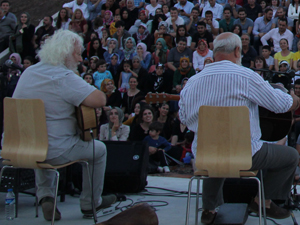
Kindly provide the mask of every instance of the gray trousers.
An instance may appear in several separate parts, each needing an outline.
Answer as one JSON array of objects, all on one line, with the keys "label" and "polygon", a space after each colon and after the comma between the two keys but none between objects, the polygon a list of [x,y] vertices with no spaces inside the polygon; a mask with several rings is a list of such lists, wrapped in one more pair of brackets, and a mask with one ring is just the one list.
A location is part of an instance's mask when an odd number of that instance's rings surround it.
[{"label": "gray trousers", "polygon": [[[262,147],[252,158],[252,168],[249,170],[256,170],[265,169],[266,173],[264,177],[264,183],[265,199],[280,199],[284,200],[288,198],[290,194],[291,187],[294,179],[294,173],[296,169],[297,165],[299,161],[299,154],[294,148],[286,146],[270,144],[264,143]],[[223,185],[226,178],[209,178],[203,180],[203,190],[202,199],[203,203],[202,208],[204,209],[213,210],[224,203],[223,198]]]},{"label": "gray trousers", "polygon": [[[93,141],[87,142],[80,140],[73,147],[60,156],[56,158],[44,161],[53,165],[59,165],[67,163],[73,161],[81,159],[87,159],[89,164],[89,168],[90,176],[92,176],[93,158]],[[96,207],[100,205],[102,201],[101,195],[102,193],[104,181],[104,177],[106,165],[106,147],[103,143],[99,141],[95,141],[95,157],[93,186],[94,188],[94,202]],[[55,189],[55,173],[51,171],[36,169],[35,173],[37,189],[37,196],[39,201],[45,197],[54,197]],[[86,210],[91,210],[91,189],[88,177],[87,172],[86,166],[83,166],[82,175],[82,192],[80,198],[80,205],[81,209]]]}]

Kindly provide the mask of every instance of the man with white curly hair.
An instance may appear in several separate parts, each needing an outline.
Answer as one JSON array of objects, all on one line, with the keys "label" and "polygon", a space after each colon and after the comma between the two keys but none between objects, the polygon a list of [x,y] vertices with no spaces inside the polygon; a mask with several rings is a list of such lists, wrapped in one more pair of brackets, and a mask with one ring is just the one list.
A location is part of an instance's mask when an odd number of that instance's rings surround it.
[{"label": "man with white curly hair", "polygon": [[[65,30],[58,30],[51,38],[47,39],[38,54],[41,61],[27,69],[22,75],[12,98],[32,99],[41,98],[45,105],[46,119],[48,134],[48,154],[45,162],[55,165],[63,164],[80,159],[88,159],[89,165],[89,171],[91,175],[94,166],[95,175],[93,178],[94,186],[94,203],[96,207],[96,211],[109,206],[116,201],[116,195],[110,195],[101,197],[103,187],[106,162],[106,147],[101,141],[95,141],[95,157],[93,166],[93,141],[85,142],[81,140],[77,131],[77,122],[75,116],[75,106],[84,105],[89,107],[98,108],[105,106],[106,102],[106,98],[105,94],[86,82],[79,76],[74,73],[77,67],[78,63],[82,61],[81,53],[83,48],[83,41],[81,37],[71,31]],[[51,221],[54,204],[54,184],[55,174],[51,171],[35,169],[37,190],[37,196],[42,206],[45,219]],[[82,213],[86,216],[92,216],[91,190],[88,177],[87,169],[83,166],[83,173],[82,192],[80,198],[80,206]],[[56,209],[55,219],[58,220],[61,218],[60,212]]]},{"label": "man with white curly hair", "polygon": [[[261,131],[259,125],[258,105],[276,113],[282,113],[299,108],[300,100],[293,92],[289,95],[277,89],[272,88],[268,82],[264,81],[262,77],[250,69],[241,66],[241,50],[242,46],[240,37],[232,33],[225,32],[216,37],[213,43],[214,47],[213,51],[215,62],[207,65],[202,71],[189,79],[180,95],[179,108],[180,106],[179,114],[181,122],[186,125],[191,130],[195,132],[195,137],[192,144],[192,151],[196,157],[197,147],[198,111],[200,106],[204,105],[217,106],[246,106],[249,108],[251,133],[252,157],[252,166],[251,170],[265,169],[267,172],[264,179],[264,186],[266,202],[266,213],[268,217],[279,219],[287,218],[291,213],[287,210],[279,207],[269,199],[288,199],[290,193],[290,189],[294,179],[294,173],[299,160],[299,155],[295,149],[287,146],[264,143],[260,140],[261,136]],[[211,224],[215,217],[216,213],[215,209],[223,203],[223,193],[222,188],[225,178],[210,178],[203,181],[202,208],[201,222],[205,224]],[[259,209],[257,196],[254,201],[249,205],[250,209],[257,213]]]}]

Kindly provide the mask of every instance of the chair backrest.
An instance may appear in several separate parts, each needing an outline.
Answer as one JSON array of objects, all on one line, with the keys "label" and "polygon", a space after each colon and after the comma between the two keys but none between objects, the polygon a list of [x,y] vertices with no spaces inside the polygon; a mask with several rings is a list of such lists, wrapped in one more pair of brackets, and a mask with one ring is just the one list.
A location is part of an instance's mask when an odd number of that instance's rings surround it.
[{"label": "chair backrest", "polygon": [[198,132],[196,163],[197,170],[208,170],[208,177],[239,177],[239,170],[249,170],[252,165],[252,157],[251,142],[250,129],[249,110],[246,106],[228,107],[202,106],[199,109]]},{"label": "chair backrest", "polygon": [[42,162],[47,158],[48,144],[48,138],[46,122],[45,110],[43,101],[39,99],[22,99],[4,98],[4,138],[1,155],[4,159],[3,164],[24,168],[39,168],[36,162]]}]

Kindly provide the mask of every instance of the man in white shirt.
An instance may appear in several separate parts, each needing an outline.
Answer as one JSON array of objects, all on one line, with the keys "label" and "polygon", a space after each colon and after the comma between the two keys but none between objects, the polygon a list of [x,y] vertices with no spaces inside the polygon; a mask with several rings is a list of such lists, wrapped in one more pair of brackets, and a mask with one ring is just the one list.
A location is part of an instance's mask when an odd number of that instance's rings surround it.
[{"label": "man in white shirt", "polygon": [[217,36],[219,32],[219,22],[217,20],[213,19],[213,15],[212,11],[209,10],[205,12],[205,18],[201,19],[202,22],[203,20],[206,24],[206,29],[215,36]]},{"label": "man in white shirt", "polygon": [[178,12],[177,8],[173,7],[170,10],[170,15],[171,15],[166,21],[167,25],[168,23],[169,31],[171,36],[176,37],[177,26],[182,25],[184,25],[185,24],[184,19],[178,16]]},{"label": "man in white shirt", "polygon": [[278,28],[275,28],[271,30],[263,36],[261,38],[261,42],[263,46],[265,45],[269,45],[267,41],[271,38],[273,39],[273,43],[274,47],[270,49],[272,49],[275,52],[280,52],[281,50],[280,45],[279,43],[282,38],[284,38],[288,40],[289,48],[291,51],[294,36],[292,32],[291,31],[287,29],[287,19],[285,18],[279,18],[278,21]]},{"label": "man in white shirt", "polygon": [[[293,147],[265,143],[260,140],[261,134],[259,123],[258,105],[262,106],[276,113],[283,113],[288,111],[292,111],[298,108],[300,104],[300,100],[292,90],[291,95],[275,89],[259,75],[250,69],[241,66],[241,40],[239,36],[233,33],[225,32],[216,37],[214,41],[214,56],[215,62],[207,65],[201,72],[191,77],[180,94],[179,109],[179,115],[181,123],[185,124],[191,130],[195,132],[195,137],[192,144],[192,151],[196,157],[197,151],[198,115],[199,107],[204,105],[217,106],[244,106],[248,107],[250,116],[252,159],[252,166],[251,170],[265,169],[267,172],[264,178],[265,202],[267,216],[278,219],[286,218],[290,216],[289,210],[281,208],[272,202],[271,199],[277,199],[288,200],[290,193],[290,189],[294,180],[294,175],[299,159],[299,154]],[[205,224],[211,224],[215,217],[216,213],[215,209],[224,203],[222,189],[225,178],[209,178],[203,180],[202,205],[202,210],[201,222]],[[253,201],[249,206],[252,211],[257,213],[259,209],[257,196]]]},{"label": "man in white shirt", "polygon": [[220,21],[222,19],[223,7],[223,6],[217,3],[216,4],[216,0],[209,0],[209,4],[204,7],[202,13],[202,17],[205,17],[205,12],[209,10],[212,11],[213,15],[214,16],[212,17],[218,21]]},{"label": "man in white shirt", "polygon": [[66,2],[63,6],[63,8],[67,8],[68,11],[71,16],[76,9],[80,9],[82,11],[83,15],[86,20],[89,18],[89,12],[87,6],[87,4],[83,2],[85,0],[74,0],[74,1],[67,3]]},{"label": "man in white shirt", "polygon": [[181,16],[184,20],[186,25],[187,24],[188,24],[190,20],[191,12],[194,6],[194,4],[186,0],[179,0],[179,2],[173,6],[176,7],[180,12],[180,18]]}]

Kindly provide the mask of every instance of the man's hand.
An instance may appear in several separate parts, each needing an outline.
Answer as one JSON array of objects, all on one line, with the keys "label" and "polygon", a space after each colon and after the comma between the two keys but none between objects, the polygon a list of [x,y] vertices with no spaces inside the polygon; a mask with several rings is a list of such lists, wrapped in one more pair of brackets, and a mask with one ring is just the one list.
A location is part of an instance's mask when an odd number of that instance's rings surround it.
[{"label": "man's hand", "polygon": [[260,38],[266,34],[264,33],[259,33],[258,35]]},{"label": "man's hand", "polygon": [[234,2],[230,1],[229,3],[230,7],[233,7],[231,8],[235,7],[235,6]]}]

